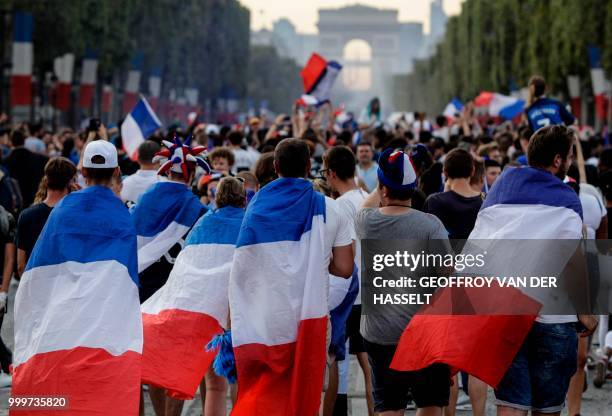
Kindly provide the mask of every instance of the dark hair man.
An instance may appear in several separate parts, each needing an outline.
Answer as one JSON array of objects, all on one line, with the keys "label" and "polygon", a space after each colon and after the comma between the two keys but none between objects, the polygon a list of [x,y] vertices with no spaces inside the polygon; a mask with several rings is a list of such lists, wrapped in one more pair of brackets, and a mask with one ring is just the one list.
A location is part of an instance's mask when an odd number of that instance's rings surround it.
[{"label": "dark hair man", "polygon": [[110,188],[113,177],[119,175],[117,151],[111,143],[99,139],[86,145],[83,158],[83,171],[88,187],[68,195],[53,209],[28,262],[17,291],[15,302],[15,341],[13,395],[68,396],[71,408],[85,414],[136,414],[139,408],[142,343],[142,324],[138,293],[136,233],[128,211]]},{"label": "dark hair man", "polygon": [[501,173],[502,171],[501,165],[497,161],[493,160],[484,160],[485,170],[486,186],[487,192],[491,188]]},{"label": "dark hair man", "polygon": [[[354,154],[348,146],[335,146],[326,151],[323,157],[324,167],[323,171],[327,182],[330,186],[332,191],[339,195],[336,200],[342,214],[346,216],[349,223],[355,250],[355,263],[357,267],[357,275],[360,282],[361,258],[361,251],[360,240],[356,238],[355,225],[355,218],[368,194],[357,186],[355,177],[356,169],[356,162]],[[372,391],[370,369],[362,337],[360,333],[361,303],[361,298],[358,294],[346,323],[346,337],[349,341],[349,353],[356,355],[364,375],[366,391],[366,398],[369,412],[373,414]],[[346,400],[346,395],[341,391],[340,402]],[[361,146],[371,152],[371,147],[368,142],[368,146]],[[348,372],[343,372],[343,376],[348,377]],[[337,380],[330,377],[330,383]]]},{"label": "dark hair man", "polygon": [[469,182],[474,170],[474,160],[470,153],[462,149],[453,149],[446,157],[444,163],[444,174],[447,180],[445,187],[447,191],[429,195],[423,207],[423,211],[434,215],[440,219],[448,232],[448,238],[453,239],[467,239],[473,227],[483,199],[480,192],[473,190]]},{"label": "dark hair man", "polygon": [[153,159],[156,153],[160,151],[160,145],[153,140],[146,140],[138,146],[138,162],[141,168],[136,172],[123,180],[123,187],[121,191],[121,197],[124,202],[137,202],[141,195],[152,185],[159,181],[159,176],[157,175],[158,163],[154,163]]},{"label": "dark hair man", "polygon": [[537,76],[533,76],[528,83],[530,96],[529,101],[529,107],[526,108],[525,113],[532,131],[535,131],[545,126],[562,124],[569,125],[575,123],[575,118],[565,107],[562,103],[557,100],[549,98],[545,95],[547,88],[544,78]]},{"label": "dark hair man", "polygon": [[45,175],[42,180],[42,187],[46,189],[46,194],[43,201],[28,208],[21,212],[18,220],[15,241],[17,248],[17,267],[19,275],[23,273],[27,262],[38,238],[54,206],[60,202],[64,197],[73,190],[75,186],[74,181],[76,174],[76,168],[74,164],[66,158],[60,157],[49,159],[45,167]]},{"label": "dark hair man", "polygon": [[[312,185],[306,178],[311,168],[309,148],[305,141],[296,139],[284,139],[277,145],[274,155],[274,166],[279,178],[261,188],[248,206],[238,238],[230,279],[229,295],[233,345],[238,371],[238,397],[234,408],[235,412],[270,414],[281,412],[315,414],[319,409],[326,359],[327,308],[329,274],[347,278],[352,275],[354,258],[349,224],[336,202],[315,191]],[[271,368],[261,364],[269,354],[279,357]],[[256,312],[257,325],[252,324]],[[298,347],[308,345],[305,350]]]},{"label": "dark hair man", "polygon": [[24,147],[25,139],[25,134],[20,130],[14,130],[11,134],[11,140],[13,148],[11,152],[4,160],[4,164],[8,171],[10,176],[18,182],[23,200],[23,206],[27,207],[31,205],[33,201],[40,182],[44,174],[44,168],[48,160],[47,156],[32,152]]},{"label": "dark hair man", "polygon": [[[572,146],[575,140],[574,131],[562,125],[554,125],[538,129],[531,138],[527,151],[529,167],[508,169],[501,175],[487,197],[478,217],[472,238],[514,239],[523,238],[547,240],[571,239],[578,240],[582,237],[582,210],[579,198],[573,190],[562,182],[573,159]],[[586,335],[594,330],[593,320],[588,316],[540,314],[529,331],[521,348],[496,389],[498,415],[526,415],[530,409],[533,414],[544,414],[559,415],[563,407],[572,376],[576,370],[578,338],[575,325],[580,318],[587,330],[580,335]],[[543,243],[541,256],[546,257],[547,244]],[[519,331],[517,325],[507,330]],[[550,380],[556,380],[551,387]]]}]

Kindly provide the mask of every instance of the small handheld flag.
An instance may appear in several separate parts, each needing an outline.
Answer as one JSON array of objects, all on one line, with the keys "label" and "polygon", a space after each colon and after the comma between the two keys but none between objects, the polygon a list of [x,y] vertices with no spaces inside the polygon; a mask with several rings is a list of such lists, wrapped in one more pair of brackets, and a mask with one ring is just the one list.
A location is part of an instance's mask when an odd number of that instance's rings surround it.
[{"label": "small handheld flag", "polygon": [[342,67],[337,61],[328,61],[318,54],[313,53],[301,73],[303,84],[305,94],[314,98],[320,104],[330,99],[332,87]]},{"label": "small handheld flag", "polygon": [[141,96],[139,101],[126,117],[121,126],[121,134],[123,142],[123,146],[127,154],[134,160],[137,158],[137,149],[140,144],[163,125],[145,98]]}]

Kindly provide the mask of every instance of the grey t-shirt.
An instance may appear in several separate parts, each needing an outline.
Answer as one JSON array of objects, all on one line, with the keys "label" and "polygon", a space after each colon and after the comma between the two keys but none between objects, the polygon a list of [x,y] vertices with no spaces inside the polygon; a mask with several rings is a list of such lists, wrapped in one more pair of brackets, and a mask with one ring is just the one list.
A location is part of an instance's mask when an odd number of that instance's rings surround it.
[{"label": "grey t-shirt", "polygon": [[[355,222],[357,238],[361,240],[366,239],[374,239],[397,240],[401,239],[412,240],[448,240],[448,234],[443,224],[436,216],[412,209],[408,213],[401,215],[386,215],[374,208],[364,208],[358,212]],[[361,316],[361,334],[369,342],[384,345],[394,345],[398,343],[401,335],[412,317],[420,307],[416,305],[385,305],[385,313],[365,314]]]}]

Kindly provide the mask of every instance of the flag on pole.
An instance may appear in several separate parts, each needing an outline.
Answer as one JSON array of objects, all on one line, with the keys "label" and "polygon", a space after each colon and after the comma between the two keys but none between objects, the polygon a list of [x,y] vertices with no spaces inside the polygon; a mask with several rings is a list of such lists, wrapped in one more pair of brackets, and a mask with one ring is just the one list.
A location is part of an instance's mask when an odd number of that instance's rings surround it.
[{"label": "flag on pole", "polygon": [[131,64],[131,68],[128,73],[123,100],[123,114],[128,113],[134,106],[138,100],[140,89],[141,73],[143,65],[144,57],[143,53],[136,53],[132,59]]},{"label": "flag on pole", "polygon": [[152,69],[150,73],[148,82],[149,86],[149,104],[153,110],[157,111],[158,107],[158,101],[160,97],[161,93],[161,81],[162,83],[161,74],[161,67],[157,67]]},{"label": "flag on pole", "polygon": [[486,91],[484,91],[477,96],[474,101],[475,106],[480,107],[488,107],[488,114],[493,117],[500,117],[506,120],[512,120],[523,112],[525,107],[525,101],[519,98]]},{"label": "flag on pole", "polygon": [[458,116],[457,115],[461,113],[463,106],[462,102],[457,98],[453,97],[449,103],[448,103],[444,109],[443,114],[447,119],[454,119]]},{"label": "flag on pole", "polygon": [[280,178],[263,187],[249,204],[238,239],[230,279],[229,296],[233,344],[238,376],[238,397],[233,412],[234,416],[249,415],[312,415],[318,412],[323,383],[326,355],[326,337],[328,321],[328,287],[329,273],[325,266],[324,235],[326,204],[324,196],[314,191],[308,180],[298,178]]},{"label": "flag on pole", "polygon": [[98,61],[95,53],[92,49],[87,49],[84,56],[82,66],[80,85],[79,103],[81,108],[86,109],[91,109],[96,85],[97,83],[97,71]]},{"label": "flag on pole", "polygon": [[331,90],[336,79],[342,67],[337,61],[328,61],[316,53],[313,53],[301,73],[304,91],[305,94],[315,98],[319,105],[331,99]]},{"label": "flag on pole", "polygon": [[[17,291],[15,302],[15,334],[14,367],[12,394],[22,396],[63,396],[67,398],[68,410],[59,413],[86,415],[136,415],[139,407],[142,340],[142,325],[138,291],[136,251],[136,232],[128,212],[119,199],[107,187],[93,186],[66,196],[53,210],[35,246]],[[41,414],[35,410],[18,414]]]},{"label": "flag on pole", "polygon": [[136,161],[138,146],[163,125],[145,98],[141,96],[135,107],[131,110],[124,120],[121,126],[121,134],[124,148],[129,157]]},{"label": "flag on pole", "polygon": [[[542,304],[519,289],[513,288],[495,288],[484,296],[477,290],[443,289],[434,302],[412,318],[400,340],[390,368],[401,371],[416,371],[435,363],[448,364],[454,372],[461,370],[471,374],[494,387],[500,382],[530,330]],[[556,245],[559,239],[580,240],[582,229],[582,209],[577,195],[559,179],[547,172],[530,167],[506,169],[487,196],[477,217],[476,223],[467,243],[479,240],[529,239],[546,240]],[[541,253],[523,253],[529,258],[546,259],[551,251],[549,246],[543,241]],[[457,303],[457,298],[474,310],[472,314],[463,311],[458,314],[452,312]],[[504,255],[505,260],[525,257],[514,254],[513,256]],[[519,309],[521,314],[512,314]]]},{"label": "flag on pole", "polygon": [[609,105],[608,98],[610,82],[606,79],[604,70],[601,61],[601,48],[593,46],[589,46],[588,49],[590,66],[591,68],[591,80],[593,92],[595,99],[595,107],[597,118],[601,120],[605,120],[607,116],[607,106]]},{"label": "flag on pole", "polygon": [[32,102],[32,80],[33,58],[33,46],[32,41],[33,23],[32,14],[18,11],[13,14],[13,36],[12,57],[11,80],[11,106],[30,106]]},{"label": "flag on pole", "polygon": [[206,209],[198,199],[185,184],[168,181],[157,183],[148,189],[133,208],[132,215],[136,227],[138,244],[138,268],[139,274],[170,250],[179,240],[183,238]]},{"label": "flag on pole", "polygon": [[102,93],[101,112],[105,114],[109,114],[112,112],[113,94],[113,87],[109,84],[104,84],[102,88]]},{"label": "flag on pole", "polygon": [[67,53],[54,59],[54,72],[58,80],[56,89],[55,102],[55,107],[61,111],[65,112],[70,109],[73,76],[75,56],[71,53]]},{"label": "flag on pole", "polygon": [[212,352],[207,352],[204,347],[214,336],[223,332],[223,328],[227,328],[229,316],[228,286],[235,246],[245,209],[227,206],[215,211],[211,211],[199,220],[189,234],[184,247],[177,258],[167,283],[142,305],[144,337],[142,379],[144,384],[151,384],[166,389],[172,397],[187,400],[193,399],[197,389],[216,355]]}]

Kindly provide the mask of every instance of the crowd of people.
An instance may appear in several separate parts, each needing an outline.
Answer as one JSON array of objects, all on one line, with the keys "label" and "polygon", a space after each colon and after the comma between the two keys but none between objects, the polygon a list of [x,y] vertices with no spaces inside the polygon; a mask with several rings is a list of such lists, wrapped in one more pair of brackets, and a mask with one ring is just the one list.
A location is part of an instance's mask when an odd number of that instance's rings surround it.
[{"label": "crowd of people", "polygon": [[[242,125],[222,126],[198,121],[155,133],[139,146],[136,161],[124,152],[119,127],[93,120],[80,132],[68,128],[51,131],[37,123],[13,123],[5,116],[0,117],[0,228],[4,245],[2,283],[0,290],[0,321],[10,309],[7,293],[15,280],[19,287],[15,304],[15,352],[0,341],[1,386],[13,385],[14,395],[61,394],[62,385],[75,397],[71,404],[84,412],[112,383],[122,388],[112,405],[130,415],[143,410],[143,394],[148,394],[157,415],[179,416],[184,402],[200,388],[204,415],[225,415],[228,394],[238,414],[296,414],[347,415],[348,407],[349,356],[355,354],[364,381],[368,415],[401,415],[411,401],[422,415],[454,415],[460,386],[469,396],[474,415],[485,415],[488,385],[473,374],[458,372],[442,361],[411,372],[390,369],[402,335],[419,307],[400,304],[389,314],[363,314],[360,289],[362,274],[361,239],[466,240],[492,224],[497,238],[607,239],[612,231],[612,150],[607,133],[581,129],[563,104],[547,96],[545,80],[535,76],[530,82],[531,101],[520,122],[478,117],[470,103],[453,118],[417,113],[411,123],[405,116],[386,122],[376,98],[358,118],[349,113],[337,114],[329,106],[299,108],[270,120],[251,116]],[[495,390],[498,415],[559,414],[567,402],[570,416],[580,415],[588,353],[596,357],[595,385],[605,384],[612,348],[608,316],[601,316],[598,331],[595,317],[540,315]],[[110,357],[130,357],[127,364],[84,352],[80,360],[107,373],[97,381],[90,373],[91,392],[76,386],[82,374],[76,368],[46,367],[44,355],[79,346],[112,351]],[[543,216],[539,235],[520,235],[515,230],[538,204],[572,211],[563,229]],[[229,336],[231,330],[238,384],[228,384],[215,355],[203,347],[216,335]],[[277,361],[286,351],[263,352],[255,359],[249,345],[275,346],[294,343],[289,368],[279,368]],[[519,214],[494,208],[526,197]],[[304,377],[316,391],[295,391],[298,377]],[[90,272],[102,275],[103,282],[80,283]],[[94,315],[81,301],[108,309]],[[179,315],[183,309],[206,314],[207,318]],[[68,263],[95,263],[91,272]],[[89,326],[73,343],[71,332]],[[142,354],[142,364],[136,364],[130,352]],[[194,345],[174,352],[181,340]],[[122,336],[123,347],[107,347]],[[287,304],[276,305],[266,290]],[[92,407],[103,414],[109,403]],[[83,316],[68,320],[66,310]],[[57,284],[39,283],[46,277]]]}]

